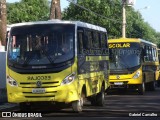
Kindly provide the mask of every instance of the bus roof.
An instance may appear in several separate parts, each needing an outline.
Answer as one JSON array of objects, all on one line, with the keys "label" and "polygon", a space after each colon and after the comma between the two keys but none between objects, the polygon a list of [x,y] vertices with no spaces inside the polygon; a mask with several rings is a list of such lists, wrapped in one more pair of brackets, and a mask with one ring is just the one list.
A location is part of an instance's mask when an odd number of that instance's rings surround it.
[{"label": "bus roof", "polygon": [[27,22],[19,23],[9,25],[9,27],[23,26],[28,25],[44,24],[58,24],[56,23],[63,24],[75,24],[77,26],[88,28],[100,31],[105,32],[107,32],[105,28],[95,25],[92,24],[79,21],[67,21],[55,19],[52,20],[44,21]]},{"label": "bus roof", "polygon": [[151,42],[147,41],[143,39],[137,38],[121,38],[117,39],[110,39],[109,38],[108,43],[119,42],[136,42],[148,44],[155,46],[157,46],[157,45]]}]

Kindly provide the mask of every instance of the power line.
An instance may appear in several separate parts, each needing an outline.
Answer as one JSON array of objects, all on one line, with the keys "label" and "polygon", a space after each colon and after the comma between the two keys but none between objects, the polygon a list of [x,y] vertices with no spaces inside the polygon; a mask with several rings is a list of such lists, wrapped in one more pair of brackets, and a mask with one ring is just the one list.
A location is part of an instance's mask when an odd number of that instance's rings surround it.
[{"label": "power line", "polygon": [[[92,11],[92,10],[89,9],[85,7],[80,5],[75,2],[68,0],[67,1],[75,5],[76,6],[77,6],[83,9],[96,15],[111,21],[118,23],[122,23],[123,22],[118,20],[107,18],[109,17],[104,16]],[[134,35],[135,34],[136,35],[137,34],[141,36],[143,34],[139,32],[137,33],[131,34],[129,35]]]},{"label": "power line", "polygon": [[92,10],[89,9],[74,2],[69,0],[66,0],[69,2],[75,5],[76,6],[77,6],[83,9],[96,15],[111,21],[118,23],[122,23],[122,21],[117,20],[109,18],[105,16],[104,16],[92,11]]}]

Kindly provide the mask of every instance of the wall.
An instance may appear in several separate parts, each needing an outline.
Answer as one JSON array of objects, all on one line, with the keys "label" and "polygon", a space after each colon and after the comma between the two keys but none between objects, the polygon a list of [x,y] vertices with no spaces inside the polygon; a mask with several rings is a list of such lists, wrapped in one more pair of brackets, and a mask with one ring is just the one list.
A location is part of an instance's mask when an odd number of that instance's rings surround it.
[{"label": "wall", "polygon": [[7,101],[6,88],[6,52],[0,52],[0,102],[6,102]]}]

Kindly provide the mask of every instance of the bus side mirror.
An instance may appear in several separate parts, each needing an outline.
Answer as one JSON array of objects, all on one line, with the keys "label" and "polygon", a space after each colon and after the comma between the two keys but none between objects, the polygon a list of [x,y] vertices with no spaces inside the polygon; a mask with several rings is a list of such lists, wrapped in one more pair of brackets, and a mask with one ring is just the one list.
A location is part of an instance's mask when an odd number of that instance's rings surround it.
[{"label": "bus side mirror", "polygon": [[5,47],[5,51],[7,51],[7,41],[6,39]]}]

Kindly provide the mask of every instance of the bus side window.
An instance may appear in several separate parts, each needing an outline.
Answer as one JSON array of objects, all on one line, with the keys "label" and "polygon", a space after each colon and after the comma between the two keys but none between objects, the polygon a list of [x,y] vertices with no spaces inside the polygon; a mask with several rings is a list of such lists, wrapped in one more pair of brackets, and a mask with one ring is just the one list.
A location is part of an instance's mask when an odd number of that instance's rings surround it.
[{"label": "bus side window", "polygon": [[149,48],[149,61],[153,61],[152,58],[152,50],[150,46]]},{"label": "bus side window", "polygon": [[107,42],[106,37],[104,33],[101,33],[101,47],[103,48],[107,48]]},{"label": "bus side window", "polygon": [[108,50],[108,40],[107,33],[105,33],[105,37],[106,47]]},{"label": "bus side window", "polygon": [[89,39],[90,39],[90,31],[89,30],[85,30],[85,38],[83,40],[83,46],[84,44],[83,48],[86,50],[89,50],[91,47],[91,43]]},{"label": "bus side window", "polygon": [[152,60],[155,61],[156,61],[155,48],[152,48]]},{"label": "bus side window", "polygon": [[159,61],[159,58],[158,51],[155,47],[154,49],[155,57],[155,61]]},{"label": "bus side window", "polygon": [[87,34],[87,41],[88,43],[87,48],[90,49],[94,47],[93,44],[93,32],[92,31],[88,31]]},{"label": "bus side window", "polygon": [[144,62],[149,60],[148,53],[148,47],[146,46],[144,46],[143,55],[144,53]]},{"label": "bus side window", "polygon": [[77,43],[78,48],[78,54],[82,54],[83,52],[83,37],[84,39],[83,34],[83,30],[78,30],[77,36],[78,34],[78,40],[77,38],[78,42],[77,41],[78,45]]},{"label": "bus side window", "polygon": [[145,45],[142,49],[142,55],[143,57],[146,56],[146,52]]},{"label": "bus side window", "polygon": [[100,48],[100,44],[99,35],[97,31],[94,31],[93,36],[94,36],[93,41],[93,48]]}]

